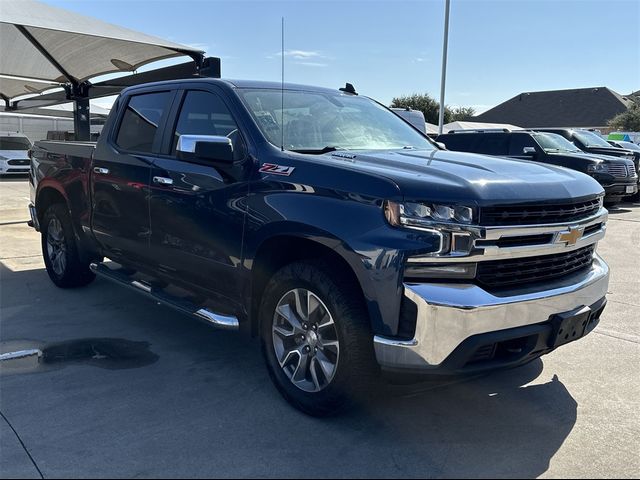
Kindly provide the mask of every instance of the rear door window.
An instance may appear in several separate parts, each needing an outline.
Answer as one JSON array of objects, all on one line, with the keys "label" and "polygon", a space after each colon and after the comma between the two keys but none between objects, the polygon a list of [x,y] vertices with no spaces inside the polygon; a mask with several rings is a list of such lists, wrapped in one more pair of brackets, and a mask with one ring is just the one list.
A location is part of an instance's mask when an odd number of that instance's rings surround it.
[{"label": "rear door window", "polygon": [[467,133],[456,133],[440,136],[437,140],[445,144],[448,150],[464,152],[476,152],[475,147],[478,141],[479,134]]},{"label": "rear door window", "polygon": [[153,153],[154,142],[159,141],[157,137],[160,133],[158,129],[162,118],[169,107],[173,92],[165,91],[136,95],[130,97],[119,128],[116,143],[123,150],[142,153]]},{"label": "rear door window", "polygon": [[480,140],[474,150],[478,153],[493,155],[508,155],[509,149],[509,135],[505,134],[484,133],[480,135]]}]

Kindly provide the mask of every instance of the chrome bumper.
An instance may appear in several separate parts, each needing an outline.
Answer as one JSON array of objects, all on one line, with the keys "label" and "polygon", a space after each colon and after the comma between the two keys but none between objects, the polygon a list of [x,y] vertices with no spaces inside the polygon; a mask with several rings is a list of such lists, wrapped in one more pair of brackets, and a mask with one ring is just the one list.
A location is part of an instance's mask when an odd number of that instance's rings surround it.
[{"label": "chrome bumper", "polygon": [[575,310],[580,307],[592,305],[606,296],[609,280],[609,267],[596,253],[591,271],[552,283],[544,291],[513,291],[509,296],[496,296],[473,284],[405,284],[405,296],[417,305],[417,317],[415,338],[407,341],[379,336],[373,338],[377,360],[382,367],[393,369],[428,370],[436,368],[465,340],[475,335],[542,323],[547,321],[554,315]]}]

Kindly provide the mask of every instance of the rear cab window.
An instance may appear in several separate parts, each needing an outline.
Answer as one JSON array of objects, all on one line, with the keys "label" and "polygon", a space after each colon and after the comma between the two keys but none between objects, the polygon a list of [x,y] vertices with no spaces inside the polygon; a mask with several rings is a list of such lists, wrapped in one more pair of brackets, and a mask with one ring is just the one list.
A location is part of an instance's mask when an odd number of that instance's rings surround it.
[{"label": "rear cab window", "polygon": [[129,98],[125,111],[121,118],[116,139],[116,145],[122,149],[128,151],[142,153],[152,153],[156,136],[160,134],[158,130],[160,122],[170,105],[173,94],[170,90],[134,95]]}]

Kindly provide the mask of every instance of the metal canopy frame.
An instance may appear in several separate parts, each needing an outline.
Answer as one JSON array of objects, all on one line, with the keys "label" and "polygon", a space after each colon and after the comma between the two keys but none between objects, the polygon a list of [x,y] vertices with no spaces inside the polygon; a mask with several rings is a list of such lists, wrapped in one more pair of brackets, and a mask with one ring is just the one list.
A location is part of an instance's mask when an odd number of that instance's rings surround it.
[{"label": "metal canopy frame", "polygon": [[[76,140],[85,141],[90,139],[90,119],[89,100],[118,94],[125,88],[136,85],[160,81],[202,77],[221,78],[221,60],[217,57],[208,57],[192,55],[196,58],[192,61],[135,74],[122,76],[96,83],[86,81],[78,83],[60,67],[60,72],[68,79],[68,83],[61,84],[62,90],[13,101],[0,93],[0,97],[5,101],[5,111],[21,111],[70,102],[74,102],[74,127]],[[58,68],[57,62],[38,46],[38,42],[34,39],[34,45]]]}]

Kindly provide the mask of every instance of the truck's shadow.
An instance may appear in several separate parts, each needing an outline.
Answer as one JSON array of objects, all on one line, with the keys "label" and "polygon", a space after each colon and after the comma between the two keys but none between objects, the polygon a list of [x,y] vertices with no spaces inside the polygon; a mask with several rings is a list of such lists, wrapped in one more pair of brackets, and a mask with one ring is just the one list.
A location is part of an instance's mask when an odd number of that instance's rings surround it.
[{"label": "truck's shadow", "polygon": [[[101,476],[171,476],[354,477],[536,477],[548,470],[549,462],[575,426],[577,404],[559,378],[547,373],[548,381],[525,386],[541,376],[543,365],[540,360],[521,368],[456,383],[425,383],[415,386],[378,386],[364,406],[338,417],[323,420],[306,417],[289,407],[274,390],[266,373],[256,340],[247,341],[236,334],[217,331],[102,280],[85,289],[65,291],[52,287],[43,269],[14,272],[0,263],[2,332],[4,341],[27,339],[49,342],[89,337],[111,337],[148,342],[159,360],[134,369],[108,370],[78,366],[37,374],[16,375],[3,378],[3,413],[21,418],[20,431],[37,458],[55,454],[49,445],[55,437],[58,452],[68,452],[68,459],[56,457],[60,476],[81,464],[88,471],[99,471]],[[53,414],[56,423],[42,422]],[[165,462],[166,454],[180,460]],[[84,450],[82,458],[73,454]]]}]

